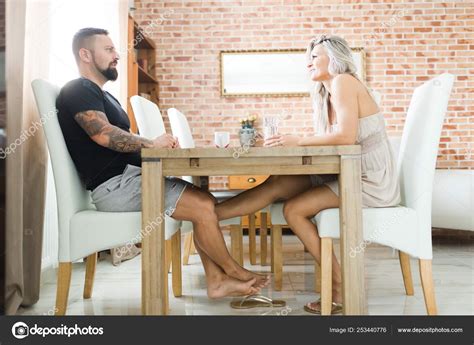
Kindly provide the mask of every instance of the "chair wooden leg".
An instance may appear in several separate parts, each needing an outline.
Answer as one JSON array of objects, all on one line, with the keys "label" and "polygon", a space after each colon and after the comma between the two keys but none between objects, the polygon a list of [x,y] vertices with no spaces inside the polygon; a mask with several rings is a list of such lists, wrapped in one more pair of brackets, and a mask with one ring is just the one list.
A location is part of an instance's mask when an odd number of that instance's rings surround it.
[{"label": "chair wooden leg", "polygon": [[271,231],[272,243],[272,263],[274,275],[274,288],[277,292],[282,290],[282,270],[283,266],[282,257],[282,225],[272,225]]},{"label": "chair wooden leg", "polygon": [[196,255],[197,253],[197,249],[196,251],[194,240],[194,236],[193,239],[191,242],[190,253],[192,255]]},{"label": "chair wooden leg", "polygon": [[87,299],[91,298],[92,294],[94,280],[96,268],[97,260],[97,253],[93,253],[87,257],[86,264],[86,270],[84,287],[83,294],[83,299]]},{"label": "chair wooden leg", "polygon": [[406,294],[410,296],[414,295],[413,281],[412,278],[410,262],[410,256],[407,254],[401,251],[399,251],[399,259],[404,283]]},{"label": "chair wooden leg", "polygon": [[315,271],[314,275],[315,283],[315,292],[317,293],[321,293],[321,280],[322,280],[321,276],[322,272],[321,271],[321,267],[317,261],[315,259]]},{"label": "chair wooden leg", "polygon": [[165,296],[164,302],[166,313],[167,314],[169,314],[170,307],[169,304],[169,273],[168,275],[165,269],[165,275],[164,273],[163,281]]},{"label": "chair wooden leg", "polygon": [[332,305],[332,238],[321,238],[321,271],[322,275],[321,280],[321,315],[331,315]]},{"label": "chair wooden leg", "polygon": [[68,298],[71,279],[72,267],[72,262],[60,262],[58,269],[57,287],[56,302],[55,315],[60,316],[65,315],[67,307]]},{"label": "chair wooden leg", "polygon": [[260,228],[260,264],[263,266],[267,264],[267,236],[268,230],[267,217],[267,213],[262,211],[261,215]]},{"label": "chair wooden leg", "polygon": [[256,265],[256,237],[255,218],[255,214],[251,214],[248,216],[249,220],[249,226],[248,230],[249,238],[249,256],[250,264],[252,265]]},{"label": "chair wooden leg", "polygon": [[171,239],[169,239],[165,241],[165,266],[166,272],[170,273],[171,271],[172,252],[172,246]]},{"label": "chair wooden leg", "polygon": [[171,247],[172,260],[171,258],[172,266],[172,283],[173,293],[175,297],[182,297],[182,278],[181,255],[181,232],[179,229],[171,238]]},{"label": "chair wooden leg", "polygon": [[231,236],[231,255],[237,263],[238,262],[242,267],[243,265],[243,230],[241,226],[242,225],[232,225],[230,226]]},{"label": "chair wooden leg", "polygon": [[437,315],[437,309],[435,297],[434,286],[432,272],[432,260],[419,259],[419,264],[420,274],[422,285],[425,303],[428,315]]},{"label": "chair wooden leg", "polygon": [[189,258],[192,253],[192,250],[194,247],[193,233],[191,232],[185,235],[184,246],[183,261],[183,265],[188,265],[189,263]]}]

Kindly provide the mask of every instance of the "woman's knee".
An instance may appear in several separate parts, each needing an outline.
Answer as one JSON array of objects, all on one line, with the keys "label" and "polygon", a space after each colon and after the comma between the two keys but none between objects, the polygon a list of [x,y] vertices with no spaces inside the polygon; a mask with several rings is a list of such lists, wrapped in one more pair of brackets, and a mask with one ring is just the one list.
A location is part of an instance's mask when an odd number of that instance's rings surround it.
[{"label": "woman's knee", "polygon": [[292,199],[286,200],[283,206],[283,213],[286,220],[292,219],[294,217],[298,215],[298,206],[296,202]]}]

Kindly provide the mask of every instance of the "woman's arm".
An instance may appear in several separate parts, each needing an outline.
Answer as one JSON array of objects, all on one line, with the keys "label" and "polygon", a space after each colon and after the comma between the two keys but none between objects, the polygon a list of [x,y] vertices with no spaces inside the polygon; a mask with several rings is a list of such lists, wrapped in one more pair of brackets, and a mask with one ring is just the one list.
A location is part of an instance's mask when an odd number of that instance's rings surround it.
[{"label": "woman's arm", "polygon": [[358,116],[357,81],[352,76],[345,74],[337,75],[332,81],[331,90],[332,105],[336,113],[338,128],[337,132],[332,133],[319,136],[306,137],[300,139],[298,144],[301,146],[326,145],[351,145],[356,142],[358,127]]},{"label": "woman's arm", "polygon": [[307,146],[340,145],[350,145],[355,144],[358,130],[358,106],[357,91],[358,81],[352,76],[345,74],[337,75],[332,81],[331,90],[332,105],[335,111],[337,117],[338,131],[333,133],[308,137],[302,137],[287,135],[281,135],[270,138],[265,142],[265,146]]}]

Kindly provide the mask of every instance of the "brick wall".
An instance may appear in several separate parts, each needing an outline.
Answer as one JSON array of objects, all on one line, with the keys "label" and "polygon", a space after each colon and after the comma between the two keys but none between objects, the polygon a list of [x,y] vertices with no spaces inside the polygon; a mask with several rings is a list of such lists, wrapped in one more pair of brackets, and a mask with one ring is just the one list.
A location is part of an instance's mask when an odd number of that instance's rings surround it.
[{"label": "brick wall", "polygon": [[237,144],[238,119],[255,112],[262,116],[284,114],[283,133],[312,133],[311,107],[309,97],[267,98],[258,97],[224,98],[220,96],[219,50],[236,49],[305,48],[312,37],[321,33],[329,33],[344,36],[353,47],[364,47],[366,51],[366,73],[368,85],[383,94],[382,105],[390,135],[401,135],[407,109],[414,87],[443,72],[450,72],[457,76],[450,100],[439,151],[438,168],[474,169],[474,80],[473,49],[474,3],[467,1],[392,2],[376,1],[212,1],[178,1],[136,0],[135,18],[157,44],[156,76],[160,83],[160,107],[163,111],[175,106],[188,117],[198,146],[212,146],[214,130],[227,130],[234,134],[232,144]]}]

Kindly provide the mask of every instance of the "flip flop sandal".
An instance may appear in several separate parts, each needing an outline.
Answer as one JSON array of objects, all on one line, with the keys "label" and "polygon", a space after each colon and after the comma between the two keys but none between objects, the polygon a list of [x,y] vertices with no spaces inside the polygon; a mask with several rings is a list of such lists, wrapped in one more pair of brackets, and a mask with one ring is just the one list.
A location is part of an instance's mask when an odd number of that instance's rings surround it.
[{"label": "flip flop sandal", "polygon": [[[321,315],[321,299],[319,299],[315,302],[319,305],[319,308],[315,308],[311,307],[311,303],[309,303],[304,306],[304,310],[307,312],[318,315]],[[343,309],[343,305],[340,303],[332,302],[331,315],[340,314],[342,313]]]},{"label": "flip flop sandal", "polygon": [[247,309],[265,307],[282,307],[286,306],[286,302],[282,300],[272,300],[271,298],[261,295],[250,295],[240,300],[232,301],[230,304],[231,307],[235,309]]}]

